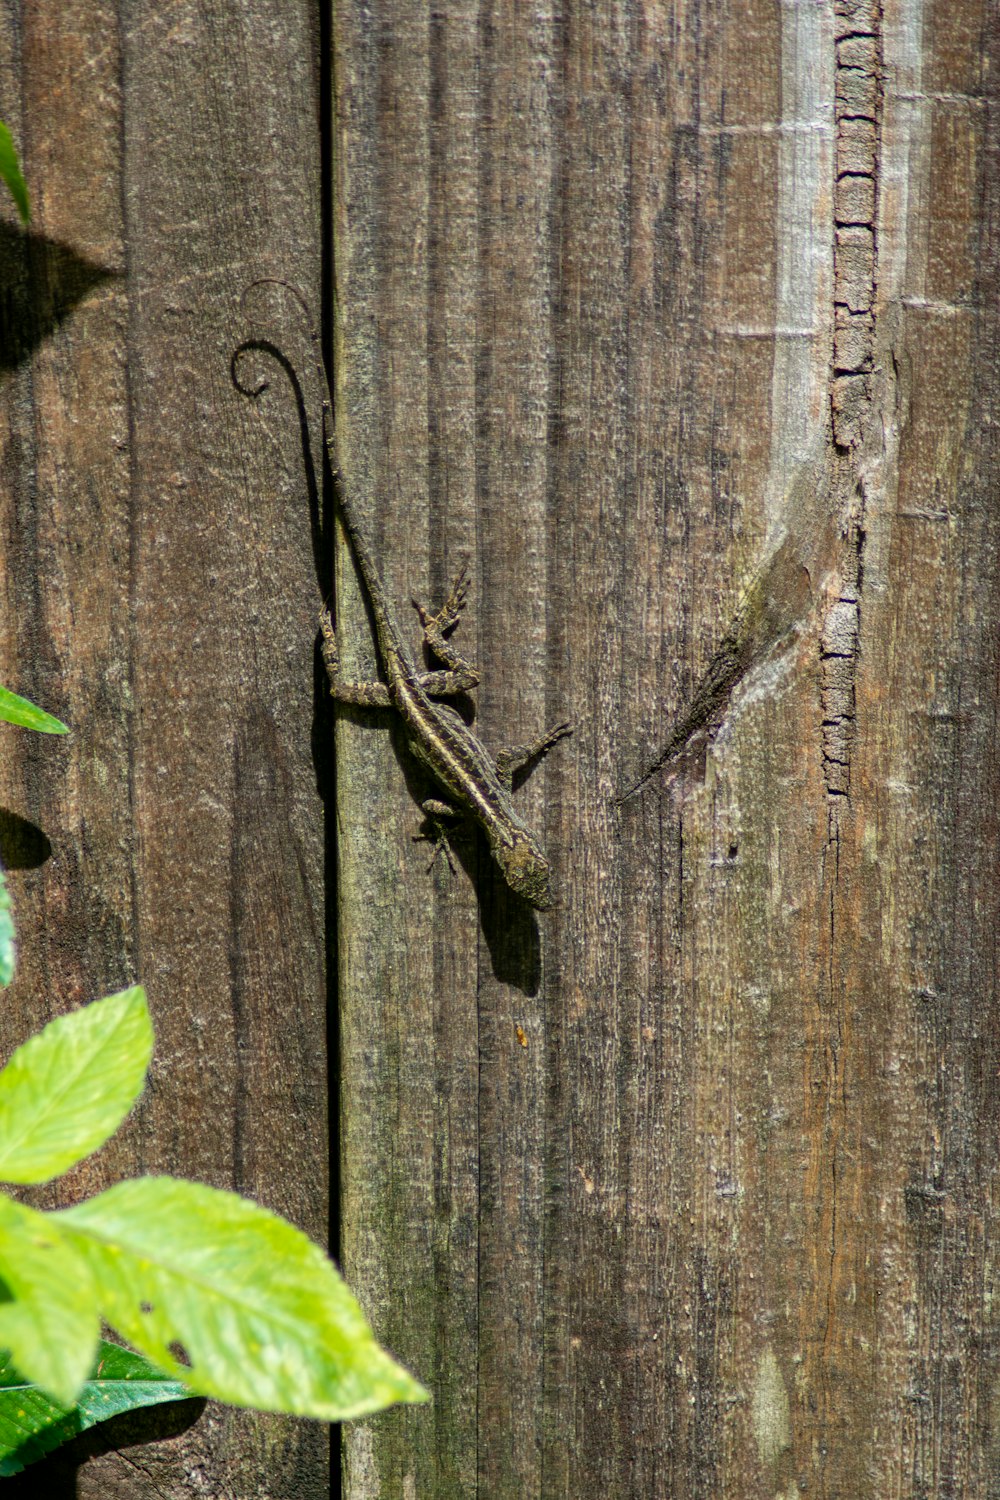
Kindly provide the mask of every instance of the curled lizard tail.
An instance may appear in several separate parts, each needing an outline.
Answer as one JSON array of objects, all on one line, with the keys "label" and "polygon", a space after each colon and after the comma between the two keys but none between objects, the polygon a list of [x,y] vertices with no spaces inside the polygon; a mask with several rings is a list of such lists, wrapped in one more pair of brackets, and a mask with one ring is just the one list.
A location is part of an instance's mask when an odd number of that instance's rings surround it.
[{"label": "curled lizard tail", "polygon": [[[338,460],[330,378],[323,354],[321,337],[305,295],[297,285],[281,277],[260,277],[245,288],[240,301],[241,310],[247,312],[247,299],[255,289],[265,286],[275,286],[285,291],[295,300],[303,314],[312,347],[314,365],[320,388],[324,448],[342,518],[367,588],[372,608],[377,620],[382,613],[382,591],[380,577],[354,509]],[[391,630],[392,622],[387,619],[378,623]]]}]

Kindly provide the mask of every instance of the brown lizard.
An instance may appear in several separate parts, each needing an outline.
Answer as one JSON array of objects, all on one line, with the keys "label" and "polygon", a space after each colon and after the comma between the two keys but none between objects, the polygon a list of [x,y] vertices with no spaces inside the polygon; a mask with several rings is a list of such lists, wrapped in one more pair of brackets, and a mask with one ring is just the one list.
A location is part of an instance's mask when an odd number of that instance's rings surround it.
[{"label": "brown lizard", "polygon": [[435,859],[442,848],[452,863],[441,819],[464,811],[478,822],[509,887],[539,911],[552,908],[549,865],[540,846],[519,817],[512,803],[512,777],[517,770],[542,756],[556,741],[572,732],[570,724],[560,723],[532,743],[491,754],[457,712],[439,700],[477,686],[479,672],[455,650],[446,637],[458,622],[466,598],[467,580],[464,567],[446,603],[434,615],[415,603],[423,626],[425,645],[447,670],[419,671],[406,648],[352,501],[337,464],[329,381],[318,336],[301,292],[280,281],[296,297],[307,316],[322,393],[324,441],[343,520],[371,606],[378,652],[386,681],[355,682],[342,678],[339,652],[331,616],[325,609],[320,618],[324,657],[332,694],[338,701],[371,707],[394,707],[403,717],[410,749],[451,800],[430,799],[421,805],[435,829]]}]

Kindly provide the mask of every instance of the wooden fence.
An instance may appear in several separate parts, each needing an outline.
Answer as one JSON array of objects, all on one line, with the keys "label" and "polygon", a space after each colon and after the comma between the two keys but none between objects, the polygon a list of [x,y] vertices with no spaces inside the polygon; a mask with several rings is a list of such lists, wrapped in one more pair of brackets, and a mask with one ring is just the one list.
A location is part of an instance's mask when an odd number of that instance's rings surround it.
[{"label": "wooden fence", "polygon": [[[325,1427],[209,1408],[187,1421],[89,1436],[24,1477],[53,1495],[295,1497],[517,1500],[1000,1497],[1000,1330],[996,1310],[998,847],[1000,17],[988,0],[828,0],[818,4],[346,0],[331,16],[297,0],[268,8],[241,0],[64,1],[0,7],[0,109],[22,149],[36,211],[32,235],[0,228],[2,535],[0,677],[73,725],[66,744],[4,737],[0,835],[24,934],[24,965],[0,1021],[4,1053],[50,1015],[139,977],[148,985],[158,1038],[152,1087],[125,1134],[72,1180],[81,1193],[132,1170],[171,1170],[252,1194],[334,1245],[380,1337],[435,1393],[431,1407],[399,1409],[344,1430],[343,1479]],[[413,839],[431,784],[384,713],[330,707],[321,682],[315,614],[334,583],[346,671],[370,678],[376,661],[366,607],[321,474],[307,336],[293,303],[240,296],[261,275],[289,276],[328,317],[342,470],[403,623],[411,594],[438,603],[468,557],[471,598],[456,639],[481,666],[475,722],[495,749],[568,717],[576,726],[517,795],[553,866],[558,907],[537,915],[510,894],[480,838],[456,840],[456,874]],[[299,373],[311,461],[293,388],[271,359],[268,392],[252,403],[233,387],[230,360],[246,338],[271,344]]]}]

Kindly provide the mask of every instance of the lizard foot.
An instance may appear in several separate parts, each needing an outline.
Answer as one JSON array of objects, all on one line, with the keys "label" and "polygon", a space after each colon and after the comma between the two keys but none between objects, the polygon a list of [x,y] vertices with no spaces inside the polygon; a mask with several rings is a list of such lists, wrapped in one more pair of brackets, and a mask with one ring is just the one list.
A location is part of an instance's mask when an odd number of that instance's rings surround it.
[{"label": "lizard foot", "polygon": [[449,696],[476,686],[479,680],[478,670],[453,646],[448,637],[457,624],[467,601],[468,583],[468,564],[464,563],[447,600],[436,613],[432,613],[416,600],[412,601],[420,619],[424,632],[424,645],[432,656],[445,663],[450,670],[450,675],[442,680],[442,687],[435,689],[437,696]]},{"label": "lizard foot", "polygon": [[464,562],[448,598],[436,613],[432,613],[416,599],[411,600],[417,612],[427,637],[430,643],[447,634],[457,625],[462,611],[466,605],[469,582],[468,573],[468,562]]},{"label": "lizard foot", "polygon": [[427,867],[428,874],[432,871],[439,857],[443,853],[452,874],[457,874],[447,830],[442,820],[446,818],[454,819],[456,815],[455,809],[439,799],[428,799],[422,805],[422,809],[432,829],[431,833],[420,833],[413,836],[413,842],[430,842],[434,844],[433,855]]},{"label": "lizard foot", "polygon": [[497,753],[495,757],[495,765],[498,777],[502,785],[509,790],[511,786],[513,777],[517,772],[546,754],[550,748],[562,738],[573,733],[573,726],[566,721],[553,727],[532,743],[515,746]]},{"label": "lizard foot", "polygon": [[319,615],[319,623],[322,640],[322,656],[331,682],[336,682],[340,672],[340,659],[336,636],[330,610],[324,606]]}]

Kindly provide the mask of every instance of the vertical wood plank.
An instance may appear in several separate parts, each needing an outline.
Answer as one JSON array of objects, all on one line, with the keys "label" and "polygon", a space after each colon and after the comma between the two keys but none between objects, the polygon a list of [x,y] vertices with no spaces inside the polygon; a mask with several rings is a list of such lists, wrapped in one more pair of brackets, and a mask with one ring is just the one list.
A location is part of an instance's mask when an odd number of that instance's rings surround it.
[{"label": "vertical wood plank", "polygon": [[[578,727],[526,791],[527,814],[555,861],[562,908],[536,923],[515,908],[482,853],[467,864],[478,902],[478,943],[465,886],[413,885],[405,747],[344,718],[339,743],[351,822],[382,820],[373,848],[347,832],[341,888],[350,952],[365,954],[366,982],[345,967],[345,1249],[353,1278],[376,1289],[396,1345],[454,1409],[456,1386],[434,1357],[447,1328],[478,1373],[458,1428],[426,1411],[382,1417],[348,1436],[348,1495],[468,1493],[486,1496],[759,1496],[996,1493],[996,1338],[991,1308],[995,1076],[995,668],[994,401],[996,148],[992,135],[996,18],[977,1],[835,0],[829,6],[664,3],[525,9],[497,1],[418,14],[407,4],[340,8],[340,429],[349,482],[365,495],[394,599],[426,568],[441,584],[475,506],[480,726],[491,744],[571,713]],[[392,1150],[431,1116],[433,1021],[419,975],[446,943],[434,1015],[452,1006],[447,1097],[467,1105],[464,1198],[475,1221],[428,1282],[425,1239],[440,1210],[429,1162],[457,1124],[414,1156]],[[476,321],[442,363],[444,288]],[[467,452],[435,445],[444,412],[474,447],[474,495]],[[475,174],[477,201],[449,240],[445,204],[465,196]],[[345,622],[361,622],[347,570]],[[477,63],[454,70],[459,35]]]},{"label": "vertical wood plank", "polygon": [[[245,286],[258,274],[288,274],[319,301],[319,179],[316,40],[309,6],[284,6],[279,24],[240,2],[50,6],[33,2],[0,12],[0,109],[21,145],[36,213],[30,237],[22,237],[3,208],[4,365],[1,395],[4,612],[0,676],[66,718],[73,736],[57,743],[7,732],[1,799],[8,814],[3,848],[21,929],[22,970],[3,1007],[3,1053],[50,1017],[137,978],[147,985],[158,1040],[149,1090],[120,1137],[48,1194],[60,1203],[136,1171],[169,1171],[251,1194],[325,1241],[328,1155],[323,908],[323,824],[312,747],[318,516],[311,512],[295,405],[271,366],[272,393],[259,411],[233,388],[229,364],[239,342],[257,330],[238,305]],[[194,1412],[105,1440],[99,1431],[24,1476],[38,1491],[126,1497],[204,1492],[313,1496],[329,1494],[328,1433],[320,1426],[210,1407],[192,1427]],[[267,331],[276,343],[304,338],[287,304]]]},{"label": "vertical wood plank", "polygon": [[[529,739],[571,714],[549,668],[550,604],[547,583],[551,564],[549,520],[552,330],[555,311],[551,243],[556,200],[552,138],[561,95],[558,27],[551,6],[518,15],[502,6],[488,8],[482,19],[480,143],[479,334],[476,437],[483,580],[481,657],[489,666],[478,694],[479,720],[492,747]],[[537,921],[510,899],[494,869],[485,866],[480,887],[484,938],[479,961],[480,1117],[478,1440],[479,1493],[536,1494],[545,1410],[545,1100],[548,1059],[546,931],[563,919],[554,913]],[[526,818],[548,849],[546,799],[552,768],[543,766],[517,796]]]},{"label": "vertical wood plank", "polygon": [[[474,1493],[476,1481],[478,1065],[475,892],[464,875],[453,881],[443,859],[429,876],[430,845],[413,841],[421,826],[420,801],[432,792],[388,715],[337,712],[338,856],[340,929],[342,1254],[345,1273],[356,1287],[381,1339],[435,1390],[434,1407],[392,1412],[345,1429],[345,1484],[347,1493],[430,1492]],[[341,468],[367,525],[402,626],[411,627],[410,597],[442,603],[465,556],[477,577],[475,467],[477,158],[474,148],[478,33],[473,6],[431,11],[416,1],[387,13],[349,6],[338,9],[335,31],[336,152],[337,422]],[[370,630],[348,553],[341,552],[336,606],[346,672],[363,679],[378,675]],[[482,594],[474,584],[458,639],[474,659]],[[476,846],[457,845],[458,859],[475,870]]]}]

